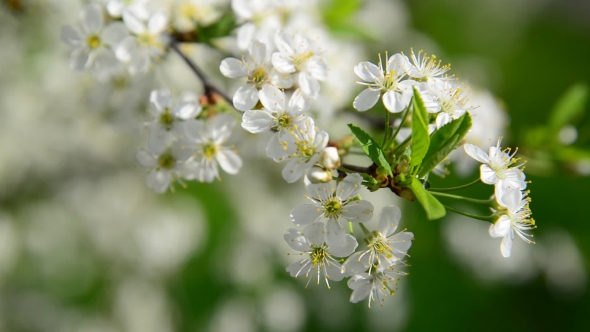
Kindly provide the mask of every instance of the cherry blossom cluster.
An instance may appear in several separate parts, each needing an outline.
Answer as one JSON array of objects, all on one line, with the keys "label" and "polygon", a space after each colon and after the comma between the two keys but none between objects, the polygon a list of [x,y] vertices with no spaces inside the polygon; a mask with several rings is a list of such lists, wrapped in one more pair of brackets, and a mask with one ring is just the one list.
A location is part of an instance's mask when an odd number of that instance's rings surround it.
[{"label": "cherry blossom cluster", "polygon": [[[445,65],[434,55],[418,52],[388,54],[376,64],[366,61],[346,67],[359,78],[356,83],[366,88],[354,98],[350,97],[355,116],[362,117],[382,99],[385,120],[378,133],[363,130],[355,124],[348,124],[352,134],[334,140],[328,133],[329,128],[319,129],[316,110],[326,107],[332,63],[326,56],[330,44],[314,34],[312,27],[300,28],[293,19],[298,3],[278,0],[231,0],[231,12],[225,12],[213,2],[177,1],[172,5],[146,0],[127,1],[109,0],[82,8],[79,25],[62,27],[63,41],[72,48],[69,65],[75,70],[92,72],[101,80],[107,80],[123,72],[134,75],[148,72],[170,50],[176,51],[204,85],[204,92],[200,94],[162,89],[153,90],[149,96],[147,148],[136,153],[137,162],[147,168],[147,185],[160,194],[175,189],[173,184],[187,181],[212,182],[220,178],[219,168],[231,175],[239,174],[243,162],[231,140],[240,118],[244,131],[267,138],[265,155],[278,163],[285,163],[281,175],[287,183],[303,182],[310,202],[295,207],[290,214],[293,225],[302,229],[290,228],[283,239],[301,258],[286,269],[293,278],[304,277],[327,285],[348,278],[352,302],[367,301],[381,303],[396,292],[399,278],[405,276],[406,258],[415,235],[405,229],[397,233],[402,211],[394,205],[382,207],[374,227],[367,227],[374,214],[374,205],[360,197],[361,189],[372,191],[385,189],[402,198],[421,204],[428,219],[440,219],[449,211],[490,222],[490,236],[502,238],[501,255],[510,256],[514,233],[531,244],[529,230],[533,227],[522,166],[509,151],[500,149],[500,142],[487,154],[472,142],[483,140],[484,134],[475,124],[476,118],[470,115],[479,107],[471,100],[469,88],[456,77],[447,75],[451,65]],[[201,43],[230,55],[220,62],[219,70],[237,89],[231,96],[213,85],[178,47],[180,42]],[[452,152],[462,145],[469,156],[482,163],[480,180],[464,186],[439,190],[430,187],[429,174],[444,175],[448,164],[459,156]],[[480,182],[495,185],[494,196],[486,200],[447,194],[446,191],[459,190]],[[490,216],[478,216],[442,204],[438,198],[487,204],[494,213]],[[370,165],[366,167],[348,164],[349,155],[364,154]],[[219,31],[229,14],[233,27],[220,35],[207,36],[207,31]],[[221,49],[212,41],[215,37],[230,39],[235,48]],[[362,231],[362,246],[354,229]]]},{"label": "cherry blossom cluster", "polygon": [[510,257],[515,233],[528,244],[535,242],[531,240],[533,236],[526,231],[536,228],[535,221],[531,217],[531,211],[529,207],[530,198],[526,189],[527,183],[522,164],[518,163],[518,159],[513,157],[517,151],[511,153],[510,149],[501,150],[500,144],[503,139],[499,138],[496,146],[492,146],[487,153],[475,145],[469,144],[464,145],[465,152],[474,159],[482,164],[480,168],[480,176],[482,183],[494,185],[495,189],[496,209],[497,220],[490,226],[489,233],[493,238],[502,238],[500,250],[504,257]]}]

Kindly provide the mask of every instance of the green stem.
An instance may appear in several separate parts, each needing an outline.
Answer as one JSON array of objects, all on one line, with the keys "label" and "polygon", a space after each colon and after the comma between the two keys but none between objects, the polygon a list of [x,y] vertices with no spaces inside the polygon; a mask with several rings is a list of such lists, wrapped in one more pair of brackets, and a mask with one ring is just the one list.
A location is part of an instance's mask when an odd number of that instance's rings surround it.
[{"label": "green stem", "polygon": [[488,199],[484,200],[480,199],[475,199],[467,197],[455,195],[444,193],[432,191],[429,191],[429,193],[435,196],[445,197],[464,201],[481,204],[489,204],[493,202],[493,199]]},{"label": "green stem", "polygon": [[430,188],[427,190],[432,191],[444,192],[447,191],[454,191],[464,189],[472,186],[480,182],[481,180],[482,179],[478,178],[477,179],[470,183],[463,185],[455,187],[443,188]]},{"label": "green stem", "polygon": [[350,235],[354,236],[354,234],[353,223],[349,221],[349,229]]},{"label": "green stem", "polygon": [[[397,136],[402,127],[404,122],[405,122],[407,117],[409,113],[410,106],[408,106],[406,109],[401,121],[395,132],[393,134],[391,138],[391,142],[388,143],[388,146],[392,144]],[[409,105],[413,105],[411,100]],[[412,99],[413,101],[413,96]],[[386,148],[385,146],[384,148]]]},{"label": "green stem", "polygon": [[458,210],[448,206],[444,205],[442,206],[444,206],[446,210],[454,212],[474,219],[491,222],[494,222],[495,218],[495,216],[494,215],[486,216],[475,215],[464,211]]},{"label": "green stem", "polygon": [[371,233],[366,227],[363,223],[359,223],[360,226],[366,236],[370,235]]},{"label": "green stem", "polygon": [[393,150],[393,154],[397,155],[401,149],[405,147],[411,140],[411,135],[410,135],[401,143]]},{"label": "green stem", "polygon": [[385,149],[385,145],[388,141],[389,137],[390,125],[390,113],[386,108],[385,113],[385,131],[381,146],[382,149]]}]

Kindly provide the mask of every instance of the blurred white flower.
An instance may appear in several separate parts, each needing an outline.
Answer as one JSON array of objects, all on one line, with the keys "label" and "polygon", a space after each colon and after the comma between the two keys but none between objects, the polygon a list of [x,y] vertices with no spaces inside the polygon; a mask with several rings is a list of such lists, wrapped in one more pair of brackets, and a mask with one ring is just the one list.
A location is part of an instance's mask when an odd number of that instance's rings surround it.
[{"label": "blurred white flower", "polygon": [[510,257],[513,244],[514,234],[518,235],[521,239],[528,243],[534,243],[532,240],[533,235],[526,233],[529,230],[536,228],[534,220],[530,217],[531,212],[528,206],[530,199],[526,198],[526,194],[517,189],[510,189],[503,192],[501,196],[497,198],[507,209],[499,212],[503,213],[494,224],[490,225],[489,232],[491,236],[496,238],[503,237],[500,248],[501,254],[505,257]]}]

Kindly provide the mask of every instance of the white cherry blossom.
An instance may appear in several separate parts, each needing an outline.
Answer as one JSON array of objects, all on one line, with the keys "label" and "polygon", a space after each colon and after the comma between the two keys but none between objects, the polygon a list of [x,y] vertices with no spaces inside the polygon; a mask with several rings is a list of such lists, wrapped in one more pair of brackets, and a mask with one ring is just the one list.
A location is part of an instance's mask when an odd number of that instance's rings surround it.
[{"label": "white cherry blossom", "polygon": [[379,216],[377,230],[366,236],[365,241],[367,245],[366,249],[358,251],[348,258],[343,267],[347,275],[353,275],[367,271],[371,272],[374,266],[386,268],[399,264],[404,264],[403,260],[412,244],[414,234],[405,230],[394,234],[398,227],[401,216],[401,210],[396,206],[391,205],[383,208]]},{"label": "white cherry blossom", "polygon": [[408,105],[412,97],[413,93],[412,87],[418,83],[412,80],[403,80],[406,76],[407,58],[403,55],[398,53],[391,56],[387,61],[385,70],[381,61],[381,57],[379,54],[379,62],[378,66],[370,62],[362,62],[354,67],[354,72],[362,81],[355,82],[368,87],[355,98],[353,104],[354,108],[360,111],[365,111],[373,107],[377,102],[383,92],[382,98],[384,105],[389,112],[396,113],[402,112]]},{"label": "white cherry blossom", "polygon": [[436,127],[440,128],[451,121],[460,117],[467,111],[471,109],[466,105],[469,100],[469,90],[465,85],[460,83],[455,79],[449,78],[443,79],[430,79],[428,82],[424,82],[419,85],[422,97],[423,97],[427,111],[431,113],[438,113],[436,120]]},{"label": "white cherry blossom", "polygon": [[319,82],[327,79],[327,66],[321,54],[321,50],[315,43],[302,33],[297,33],[293,36],[280,29],[275,36],[275,44],[279,52],[272,53],[272,63],[277,70],[282,73],[299,73],[298,78],[299,87],[305,95],[317,98],[320,88]]},{"label": "white cherry blossom", "polygon": [[387,296],[393,296],[398,288],[398,283],[401,277],[408,275],[407,273],[399,270],[399,266],[395,266],[394,268],[386,268],[378,267],[373,273],[362,273],[352,276],[348,281],[349,288],[353,290],[350,298],[350,302],[357,303],[367,298],[368,296],[368,307],[370,308],[372,302],[378,302],[382,306]]},{"label": "white cherry blossom", "polygon": [[148,150],[139,150],[136,155],[137,162],[142,166],[150,168],[150,170],[147,175],[147,183],[148,187],[153,188],[156,193],[163,193],[167,191],[173,181],[179,181],[179,176],[184,170],[184,164],[179,161],[177,154],[169,148],[165,146],[163,148],[159,147],[148,147]]},{"label": "white cherry blossom", "polygon": [[252,41],[248,48],[248,55],[242,56],[242,60],[234,58],[227,58],[222,61],[220,66],[220,70],[223,75],[230,78],[246,78],[246,84],[241,86],[236,92],[233,97],[233,104],[236,109],[243,111],[251,110],[259,100],[259,92],[265,85],[273,85],[280,88],[290,88],[293,83],[290,75],[278,73],[272,67],[270,60],[270,54],[265,44],[258,41]]},{"label": "white cherry blossom", "polygon": [[281,136],[277,135],[273,136],[267,145],[267,156],[278,162],[287,160],[287,163],[282,172],[283,177],[287,182],[292,183],[298,180],[310,169],[320,161],[322,154],[328,143],[329,137],[325,131],[318,131],[312,118],[306,117],[300,124],[293,126],[292,130],[286,134]]},{"label": "white cherry blossom", "polygon": [[108,0],[106,3],[106,9],[109,15],[114,18],[118,18],[122,17],[124,12],[131,12],[140,17],[145,17],[149,16],[148,6],[149,0]]},{"label": "white cherry blossom", "polygon": [[308,280],[306,288],[312,279],[316,279],[319,286],[322,274],[328,288],[330,289],[329,280],[336,281],[342,280],[344,278],[340,263],[333,257],[345,257],[351,254],[356,248],[359,245],[354,237],[347,235],[342,245],[338,246],[330,245],[326,238],[326,229],[324,223],[320,222],[316,222],[306,226],[302,233],[295,229],[288,229],[289,233],[284,235],[284,238],[291,248],[301,253],[304,258],[289,266],[286,270],[293,277],[305,276]]},{"label": "white cherry blossom", "polygon": [[168,17],[166,13],[162,11],[157,11],[149,16],[143,16],[143,14],[136,11],[123,11],[123,20],[128,29],[134,34],[126,38],[119,44],[116,51],[116,55],[119,60],[128,65],[128,69],[131,74],[144,73],[150,70],[152,64],[164,55],[169,41],[169,37],[166,33],[168,26]]},{"label": "white cherry blossom", "polygon": [[451,69],[450,64],[441,66],[441,60],[437,60],[437,57],[433,54],[429,56],[421,50],[416,54],[411,48],[411,53],[409,58],[407,62],[406,72],[409,76],[418,80],[424,81],[428,81],[433,78],[441,76],[445,73]]},{"label": "white cherry blossom", "polygon": [[306,190],[308,194],[306,197],[312,202],[297,206],[291,212],[291,217],[294,224],[300,226],[306,225],[320,221],[326,221],[328,230],[327,239],[328,243],[338,246],[343,244],[346,238],[346,233],[341,222],[343,220],[360,223],[370,220],[373,214],[373,205],[369,202],[365,200],[360,200],[356,198],[361,187],[362,178],[358,173],[350,174],[335,187],[330,183],[326,183],[314,184],[310,182],[305,183]]},{"label": "white cherry blossom", "polygon": [[526,194],[517,189],[511,189],[504,192],[499,199],[507,208],[502,211],[506,214],[501,215],[495,223],[490,225],[489,232],[492,237],[497,238],[503,237],[500,248],[502,256],[506,257],[510,257],[513,243],[515,233],[523,240],[529,244],[534,242],[532,239],[533,235],[526,233],[526,231],[536,228],[534,219],[531,218],[531,212],[528,206],[530,201]]},{"label": "white cherry blossom", "polygon": [[197,120],[192,120],[186,121],[182,124],[184,128],[182,137],[174,145],[175,151],[178,151],[179,158],[185,161],[185,168],[182,174],[183,178],[190,180],[195,179],[201,182],[211,182],[219,178],[218,166],[227,173],[233,175],[237,174],[242,166],[242,160],[234,149],[233,145],[227,146],[227,142],[231,135],[236,125],[236,119],[227,114],[219,114],[205,122]]},{"label": "white cherry blossom", "polygon": [[510,149],[501,150],[500,145],[502,138],[499,138],[496,146],[491,146],[488,153],[486,153],[478,147],[468,143],[464,145],[465,152],[474,159],[482,163],[480,167],[480,178],[483,183],[495,185],[495,194],[497,198],[502,197],[504,191],[511,189],[524,190],[527,186],[525,179],[525,173],[519,168],[523,165],[514,165],[518,160],[514,158],[516,150],[510,155]]},{"label": "white cherry blossom", "polygon": [[103,18],[102,8],[96,4],[91,4],[84,7],[80,14],[80,23],[74,26],[70,25],[63,26],[61,32],[61,39],[72,49],[69,65],[72,70],[81,71],[91,69],[101,78],[107,78],[119,71],[121,66],[114,53],[115,47],[128,35],[128,31],[124,24],[120,22],[112,22],[105,26]]}]

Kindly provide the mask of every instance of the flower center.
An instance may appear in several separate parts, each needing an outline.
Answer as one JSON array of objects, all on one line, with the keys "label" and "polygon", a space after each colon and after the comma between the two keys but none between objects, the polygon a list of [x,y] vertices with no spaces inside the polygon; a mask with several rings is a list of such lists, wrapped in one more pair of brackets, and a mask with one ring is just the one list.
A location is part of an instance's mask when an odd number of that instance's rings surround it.
[{"label": "flower center", "polygon": [[307,141],[299,141],[295,143],[300,156],[307,160],[309,160],[315,153],[316,149],[314,145]]},{"label": "flower center", "polygon": [[95,49],[99,47],[101,43],[101,41],[100,36],[96,34],[92,34],[87,37],[87,44],[91,49]]},{"label": "flower center", "polygon": [[292,57],[294,64],[297,70],[301,70],[302,68],[306,63],[306,62],[314,56],[314,52],[309,52],[305,53],[302,53],[294,55]]},{"label": "flower center", "polygon": [[152,46],[157,44],[155,39],[153,35],[148,32],[146,32],[139,35],[137,40],[139,44],[145,47],[148,46]]},{"label": "flower center", "polygon": [[217,145],[212,142],[208,142],[204,144],[203,143],[201,154],[209,160],[210,160],[217,155]]},{"label": "flower center", "polygon": [[341,214],[342,209],[342,205],[339,199],[335,198],[331,198],[330,201],[325,204],[324,205],[325,216],[329,218],[332,217],[332,218],[336,218],[340,216]]},{"label": "flower center", "polygon": [[251,81],[256,84],[259,85],[263,83],[265,79],[266,75],[266,72],[264,68],[258,68],[252,73],[251,77]]},{"label": "flower center", "polygon": [[176,164],[176,160],[172,155],[168,153],[163,153],[165,154],[160,155],[158,159],[158,166],[164,169],[170,169]]},{"label": "flower center", "polygon": [[167,130],[170,130],[172,126],[174,119],[172,115],[169,111],[169,108],[165,106],[164,111],[160,116],[160,123],[162,123]]},{"label": "flower center", "polygon": [[279,116],[276,121],[276,129],[280,129],[284,128],[287,129],[291,127],[292,123],[292,119],[290,115],[286,114]]},{"label": "flower center", "polygon": [[367,246],[374,252],[378,255],[380,255],[388,259],[390,259],[394,256],[392,252],[392,248],[389,246],[388,241],[380,232],[374,231],[371,237],[367,241]]},{"label": "flower center", "polygon": [[389,90],[394,89],[397,83],[397,79],[395,70],[391,69],[386,75],[383,80],[383,87],[385,90]]},{"label": "flower center", "polygon": [[324,244],[319,246],[313,245],[311,247],[311,254],[310,252],[311,263],[314,265],[320,264],[324,264],[325,260],[329,255],[329,253],[327,252],[327,248]]}]

